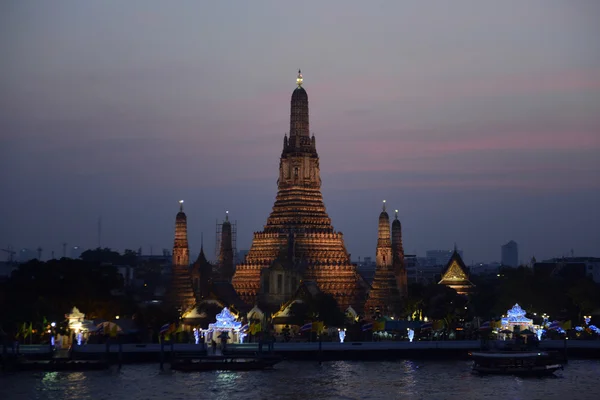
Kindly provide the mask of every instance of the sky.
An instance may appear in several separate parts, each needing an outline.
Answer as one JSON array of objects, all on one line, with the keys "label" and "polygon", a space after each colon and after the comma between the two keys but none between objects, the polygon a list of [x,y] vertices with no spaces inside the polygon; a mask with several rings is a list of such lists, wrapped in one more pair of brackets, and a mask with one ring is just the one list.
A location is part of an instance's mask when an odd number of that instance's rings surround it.
[{"label": "sky", "polygon": [[101,245],[119,250],[142,248],[144,253],[172,247],[178,200],[185,199],[191,254],[198,254],[202,233],[209,258],[214,258],[216,224],[228,211],[237,224],[237,249],[249,249],[253,232],[262,230],[274,201],[283,136],[289,129],[289,106],[298,68],[302,69],[310,107],[310,122],[319,153],[324,201],[335,229],[342,232],[352,258],[374,256],[381,200],[400,212],[405,252],[424,256],[427,249],[463,248],[466,263],[500,261],[500,245],[515,239],[522,262],[565,255],[600,256],[600,24],[600,2],[593,0],[326,1],[155,1],[151,0],[51,1],[8,0],[0,5],[0,248],[44,248],[42,258],[62,254],[62,242],[87,248],[98,246],[98,219],[102,219]]}]

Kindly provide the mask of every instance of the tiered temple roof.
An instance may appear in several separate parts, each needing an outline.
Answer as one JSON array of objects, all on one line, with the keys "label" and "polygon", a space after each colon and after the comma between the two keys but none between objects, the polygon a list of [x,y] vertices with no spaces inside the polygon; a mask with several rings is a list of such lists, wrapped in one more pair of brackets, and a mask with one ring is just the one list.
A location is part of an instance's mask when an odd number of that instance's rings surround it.
[{"label": "tiered temple roof", "polygon": [[251,247],[244,263],[237,266],[232,282],[234,287],[242,299],[249,304],[255,304],[260,287],[260,271],[270,266],[277,257],[281,248],[289,242],[290,235],[293,235],[294,249],[293,260],[306,266],[303,279],[314,281],[322,291],[332,294],[343,309],[351,305],[358,309],[359,304],[364,300],[364,288],[344,244],[343,235],[335,231],[327,214],[320,189],[321,185],[318,156],[314,136],[309,136],[308,96],[302,85],[302,76],[299,71],[297,87],[292,94],[290,120],[290,137],[285,136],[279,169],[278,192],[273,209],[262,232],[255,232]]},{"label": "tiered temple roof", "polygon": [[458,294],[465,295],[469,294],[470,292],[475,286],[469,279],[469,271],[459,254],[455,246],[454,252],[443,271],[441,280],[439,283],[447,286],[453,289],[455,289]]}]

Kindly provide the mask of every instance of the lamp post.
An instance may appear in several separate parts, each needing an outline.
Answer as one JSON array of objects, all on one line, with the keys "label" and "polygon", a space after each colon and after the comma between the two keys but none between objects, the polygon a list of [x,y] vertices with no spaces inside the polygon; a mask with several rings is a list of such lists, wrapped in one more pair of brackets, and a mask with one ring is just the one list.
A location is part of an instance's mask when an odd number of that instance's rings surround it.
[{"label": "lamp post", "polygon": [[591,316],[589,315],[585,315],[584,318],[584,320],[587,326],[588,324],[588,327],[591,320]]}]

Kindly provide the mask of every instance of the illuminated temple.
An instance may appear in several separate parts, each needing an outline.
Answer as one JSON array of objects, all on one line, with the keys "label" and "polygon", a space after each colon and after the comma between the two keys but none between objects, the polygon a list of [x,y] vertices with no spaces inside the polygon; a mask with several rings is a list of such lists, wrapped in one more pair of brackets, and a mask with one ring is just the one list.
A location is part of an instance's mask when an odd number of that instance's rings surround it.
[{"label": "illuminated temple", "polygon": [[[271,213],[262,232],[254,232],[252,244],[244,262],[238,265],[232,280],[234,288],[243,301],[252,305],[256,303],[262,290],[269,290],[275,293],[294,292],[301,282],[292,276],[300,276],[302,280],[315,282],[321,291],[333,295],[342,309],[352,306],[357,309],[364,303],[365,285],[352,264],[345,247],[342,233],[336,232],[326,211],[321,192],[321,181],[319,169],[319,160],[314,136],[309,136],[309,115],[307,91],[302,87],[303,79],[299,70],[296,89],[292,93],[289,137],[285,136],[280,160],[277,196]],[[270,270],[269,285],[261,290],[261,272],[266,269]],[[286,254],[286,262],[281,262],[282,251]],[[286,279],[286,268],[290,270],[288,274],[291,278]],[[296,287],[289,287],[292,281]]]},{"label": "illuminated temple", "polygon": [[390,231],[390,223],[384,200],[383,209],[379,216],[378,233],[378,238],[376,252],[376,270],[372,285],[365,308],[365,315],[372,316],[378,313],[388,316],[393,315],[398,311],[400,297],[394,269],[394,259]]},{"label": "illuminated temple", "polygon": [[187,233],[187,219],[186,215],[183,211],[183,199],[180,202],[180,209],[176,216],[175,238],[173,250],[172,273],[170,286],[168,290],[168,299],[171,305],[181,312],[186,310],[195,304],[195,297],[189,267],[189,251]]}]

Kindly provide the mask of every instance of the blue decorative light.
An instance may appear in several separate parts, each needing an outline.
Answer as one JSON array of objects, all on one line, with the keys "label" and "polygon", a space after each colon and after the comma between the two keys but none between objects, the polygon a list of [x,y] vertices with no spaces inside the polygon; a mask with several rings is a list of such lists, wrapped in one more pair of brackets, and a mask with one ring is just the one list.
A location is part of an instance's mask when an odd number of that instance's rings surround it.
[{"label": "blue decorative light", "polygon": [[414,337],[414,330],[410,329],[408,329],[408,337],[410,342],[412,342]]},{"label": "blue decorative light", "polygon": [[216,317],[217,323],[211,324],[212,328],[220,329],[225,328],[233,329],[235,330],[239,330],[241,326],[241,322],[236,321],[235,317],[226,306]]},{"label": "blue decorative light", "polygon": [[502,325],[531,325],[533,321],[525,317],[526,311],[521,308],[517,303],[511,309],[507,311],[508,317],[502,318]]},{"label": "blue decorative light", "polygon": [[541,341],[542,336],[545,331],[544,329],[538,329],[536,332],[536,334],[539,342],[540,341]]},{"label": "blue decorative light", "polygon": [[195,339],[195,344],[198,344],[200,339],[200,333],[198,329],[194,328],[193,330]]},{"label": "blue decorative light", "polygon": [[580,326],[576,326],[575,329],[577,332],[580,332],[584,331],[584,328]]},{"label": "blue decorative light", "polygon": [[77,345],[80,346],[81,346],[82,342],[82,334],[81,332],[77,332]]},{"label": "blue decorative light", "polygon": [[338,329],[338,335],[340,342],[340,343],[344,343],[345,338],[346,334],[346,333],[345,329]]}]

